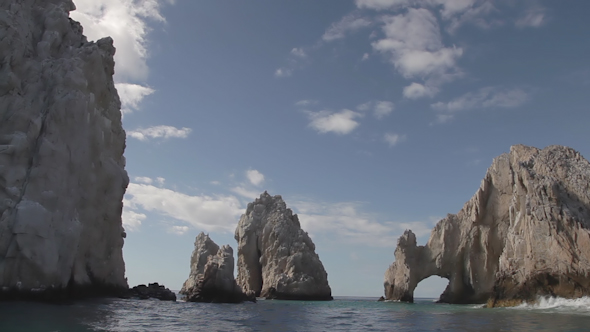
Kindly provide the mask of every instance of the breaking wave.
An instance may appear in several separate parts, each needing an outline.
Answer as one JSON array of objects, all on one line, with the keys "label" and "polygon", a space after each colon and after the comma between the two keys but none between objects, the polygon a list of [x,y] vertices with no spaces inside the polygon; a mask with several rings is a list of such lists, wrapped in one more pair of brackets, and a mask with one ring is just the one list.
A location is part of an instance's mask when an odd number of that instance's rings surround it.
[{"label": "breaking wave", "polygon": [[557,297],[539,297],[535,303],[522,304],[511,309],[524,310],[538,310],[552,312],[557,312],[583,314],[590,315],[590,297],[586,296],[575,299],[568,299]]}]

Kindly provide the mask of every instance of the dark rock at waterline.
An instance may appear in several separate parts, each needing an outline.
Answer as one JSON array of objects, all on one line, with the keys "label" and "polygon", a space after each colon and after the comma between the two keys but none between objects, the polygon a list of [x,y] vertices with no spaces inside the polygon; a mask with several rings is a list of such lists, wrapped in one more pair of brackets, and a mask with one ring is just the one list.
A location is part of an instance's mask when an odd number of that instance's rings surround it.
[{"label": "dark rock at waterline", "polygon": [[143,299],[156,298],[163,301],[176,301],[176,294],[164,286],[157,283],[151,283],[147,285],[141,284],[129,289],[128,297]]}]

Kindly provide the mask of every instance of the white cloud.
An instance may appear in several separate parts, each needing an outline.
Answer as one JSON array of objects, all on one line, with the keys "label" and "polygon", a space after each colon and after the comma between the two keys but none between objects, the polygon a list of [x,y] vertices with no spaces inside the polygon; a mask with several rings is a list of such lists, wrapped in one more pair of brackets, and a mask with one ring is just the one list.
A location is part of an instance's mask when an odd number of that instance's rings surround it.
[{"label": "white cloud", "polygon": [[358,8],[366,8],[378,10],[389,9],[395,7],[400,7],[409,5],[413,1],[409,0],[356,0],[355,2]]},{"label": "white cloud", "polygon": [[528,93],[522,89],[518,88],[510,89],[502,89],[494,87],[484,87],[475,92],[470,92],[463,95],[448,102],[439,102],[431,104],[431,108],[439,113],[437,116],[439,122],[443,123],[452,119],[455,113],[466,110],[488,108],[514,108],[519,106],[528,101],[530,97]]},{"label": "white cloud", "polygon": [[301,48],[294,48],[291,50],[291,54],[297,57],[299,57],[303,58],[307,56],[307,55],[303,49]]},{"label": "white cloud", "polygon": [[172,126],[161,125],[147,128],[134,130],[128,132],[128,136],[135,138],[142,141],[146,141],[150,139],[157,138],[165,139],[172,138],[187,138],[192,130],[189,128],[184,127],[180,129]]},{"label": "white cloud", "polygon": [[134,232],[132,231],[138,231],[142,223],[147,217],[145,214],[135,212],[129,209],[125,203],[122,213],[122,219],[123,225],[126,231]]},{"label": "white cloud", "polygon": [[310,121],[309,126],[322,134],[331,132],[336,134],[343,135],[351,133],[359,124],[359,123],[353,119],[363,116],[362,114],[346,109],[339,112],[324,111],[316,112],[307,112]]},{"label": "white cloud", "polygon": [[172,234],[181,235],[185,234],[189,229],[189,227],[187,226],[180,226],[176,225],[168,228],[168,232]]},{"label": "white cloud", "polygon": [[149,70],[146,61],[149,54],[146,47],[147,43],[147,35],[149,31],[148,21],[166,22],[160,11],[161,4],[165,2],[171,3],[171,1],[145,0],[140,1],[134,0],[75,0],[77,10],[70,13],[73,19],[80,22],[84,28],[84,34],[91,40],[96,40],[108,36],[112,37],[117,51],[115,55],[116,67],[115,79],[119,82],[124,82],[129,80],[140,81],[147,79]]},{"label": "white cloud", "polygon": [[274,75],[277,77],[288,77],[292,75],[292,70],[288,68],[280,68],[276,70]]},{"label": "white cloud", "polygon": [[207,231],[222,231],[233,232],[240,216],[243,212],[238,199],[233,196],[210,196],[204,195],[196,196],[192,196],[165,188],[156,187],[152,185],[142,184],[130,183],[126,194],[125,205],[129,209],[133,210],[142,209],[152,212],[161,214],[163,216],[187,223],[199,229],[203,229]]},{"label": "white cloud", "polygon": [[344,17],[338,22],[332,24],[326,31],[322,37],[323,41],[329,42],[334,40],[341,39],[345,37],[346,33],[351,32],[370,26],[372,23],[369,19],[358,16],[354,14],[351,14]]},{"label": "white cloud", "polygon": [[210,181],[210,184],[213,185],[219,185],[222,184],[218,181]]},{"label": "white cloud", "polygon": [[364,53],[361,59],[361,61],[365,61],[369,59],[369,55],[368,53]]},{"label": "white cloud", "polygon": [[150,184],[154,181],[151,178],[147,177],[136,177],[134,178],[135,182],[147,184]]},{"label": "white cloud", "polygon": [[404,87],[403,92],[404,97],[411,99],[417,99],[425,97],[432,97],[437,94],[439,89],[435,87],[426,86],[419,83],[413,82],[408,86]]},{"label": "white cloud", "polygon": [[526,11],[524,15],[518,19],[515,23],[516,26],[522,28],[528,27],[532,27],[536,28],[542,26],[546,21],[545,10],[540,7],[536,7],[530,9]]},{"label": "white cloud", "polygon": [[255,199],[260,197],[260,193],[256,191],[250,190],[247,189],[242,186],[238,186],[230,189],[233,192],[243,197],[250,199]]},{"label": "white cloud", "polygon": [[375,103],[374,114],[376,118],[381,119],[386,116],[390,114],[394,109],[394,105],[392,102],[388,101],[379,101]]},{"label": "white cloud", "polygon": [[254,186],[259,186],[263,183],[265,179],[264,175],[257,170],[249,169],[251,170],[246,171],[246,175],[251,184],[256,185]]},{"label": "white cloud", "polygon": [[374,49],[388,55],[395,68],[406,78],[421,77],[436,77],[457,71],[456,62],[463,52],[461,48],[443,46],[438,23],[435,16],[428,9],[420,9],[410,8],[407,13],[394,16],[385,16],[383,30],[387,37],[372,43]]},{"label": "white cloud", "polygon": [[393,133],[385,133],[383,138],[386,143],[391,147],[392,147],[400,143],[401,142],[405,141],[406,137],[407,136]]},{"label": "white cloud", "polygon": [[136,84],[124,83],[116,83],[115,86],[121,101],[121,113],[126,114],[139,110],[139,105],[142,100],[147,96],[155,92],[151,88]]},{"label": "white cloud", "polygon": [[301,100],[297,102],[294,104],[297,106],[305,106],[316,105],[318,102],[315,100]]}]

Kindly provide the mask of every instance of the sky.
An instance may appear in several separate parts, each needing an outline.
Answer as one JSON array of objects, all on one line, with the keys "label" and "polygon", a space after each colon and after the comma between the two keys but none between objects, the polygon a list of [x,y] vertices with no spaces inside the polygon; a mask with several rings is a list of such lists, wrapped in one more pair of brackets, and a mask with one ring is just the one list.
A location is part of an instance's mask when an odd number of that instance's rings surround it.
[{"label": "sky", "polygon": [[[393,261],[397,239],[406,228],[415,231],[419,244],[425,244],[435,223],[449,213],[457,213],[478,188],[494,157],[509,151],[511,144],[525,144],[540,148],[556,144],[569,146],[590,157],[590,120],[590,24],[587,19],[589,1],[493,0],[253,0],[249,1],[135,0],[74,0],[77,8],[70,17],[81,22],[90,41],[111,35],[116,47],[115,83],[122,102],[123,124],[127,134],[126,160],[130,181],[124,200],[123,221],[127,236],[123,249],[129,285],[156,281],[178,291],[189,274],[194,240],[199,231],[207,232],[218,245],[229,244],[235,249],[234,230],[248,203],[265,191],[284,198],[314,242],[335,296],[382,296],[384,272]],[[448,281],[434,276],[418,284],[415,297],[438,297]]]}]

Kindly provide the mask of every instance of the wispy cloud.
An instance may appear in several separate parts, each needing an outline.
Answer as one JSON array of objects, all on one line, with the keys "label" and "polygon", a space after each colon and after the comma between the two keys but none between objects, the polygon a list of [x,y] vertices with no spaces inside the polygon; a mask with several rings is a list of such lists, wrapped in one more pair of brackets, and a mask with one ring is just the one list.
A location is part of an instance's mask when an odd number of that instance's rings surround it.
[{"label": "wispy cloud", "polygon": [[306,52],[301,48],[294,48],[291,50],[291,54],[295,56],[303,58],[307,56]]},{"label": "wispy cloud", "polygon": [[318,101],[314,100],[300,100],[295,103],[296,106],[307,106],[314,105],[318,104]]},{"label": "wispy cloud", "polygon": [[141,128],[134,130],[128,132],[128,136],[142,141],[146,141],[150,139],[187,138],[192,130],[186,127],[180,128],[173,127],[173,126],[160,125],[156,126],[147,128]]},{"label": "wispy cloud", "polygon": [[260,192],[254,190],[250,190],[241,185],[242,186],[237,186],[230,189],[230,190],[236,194],[245,198],[252,199],[252,200],[257,198],[260,197]]},{"label": "wispy cloud", "polygon": [[540,27],[545,24],[547,20],[546,17],[546,12],[544,8],[540,7],[534,7],[527,10],[515,23],[516,26],[522,28],[531,27],[536,28]]},{"label": "wispy cloud", "polygon": [[310,121],[309,126],[320,133],[334,133],[340,135],[350,134],[360,123],[354,120],[357,118],[362,117],[362,114],[346,109],[344,109],[338,112],[327,111],[327,110],[316,112],[307,112]]},{"label": "wispy cloud", "polygon": [[450,120],[454,117],[455,113],[466,110],[489,108],[515,108],[527,102],[530,98],[529,94],[521,88],[505,89],[494,87],[484,87],[475,92],[470,92],[463,95],[448,102],[439,102],[431,104],[431,108],[438,112],[438,121],[442,123]]},{"label": "wispy cloud", "polygon": [[125,198],[126,216],[128,224],[137,224],[137,220],[141,221],[145,219],[145,215],[139,212],[139,209],[159,214],[167,218],[172,218],[178,221],[184,222],[194,227],[208,231],[233,231],[239,217],[243,212],[238,199],[233,196],[209,196],[205,195],[193,196],[169,189],[146,184],[130,183]]},{"label": "wispy cloud", "polygon": [[133,231],[138,231],[142,223],[147,217],[145,214],[136,212],[132,210],[125,204],[122,213],[122,222],[124,227],[126,231],[135,232]]},{"label": "wispy cloud", "polygon": [[276,78],[277,77],[290,77],[292,74],[293,70],[288,68],[280,68],[276,70],[274,74]]},{"label": "wispy cloud", "polygon": [[183,226],[175,225],[168,228],[168,232],[172,234],[179,235],[184,235],[187,231],[188,233],[189,227],[187,226]]},{"label": "wispy cloud", "polygon": [[408,226],[419,236],[429,232],[433,225],[433,221],[417,222],[380,222],[376,216],[362,211],[363,204],[359,202],[340,202],[336,203],[320,202],[306,199],[290,200],[290,205],[298,215],[302,228],[314,237],[325,236],[334,241],[345,243],[352,243],[375,247],[395,247],[399,237]]},{"label": "wispy cloud", "polygon": [[149,177],[136,177],[135,176],[134,181],[138,183],[148,184],[152,184],[153,182],[153,180]]},{"label": "wispy cloud", "polygon": [[437,87],[433,87],[414,82],[408,86],[404,87],[403,92],[404,97],[410,99],[417,99],[425,97],[433,97],[437,94],[439,90]]},{"label": "wispy cloud", "polygon": [[353,13],[344,17],[338,22],[332,24],[326,31],[322,37],[322,41],[330,42],[335,40],[345,38],[346,33],[353,32],[366,27],[370,26],[372,23],[370,19],[363,17],[359,17],[357,13]]},{"label": "wispy cloud", "polygon": [[407,136],[394,133],[385,133],[383,138],[386,143],[391,147],[393,147],[402,142],[406,140],[406,137]]},{"label": "wispy cloud", "polygon": [[139,110],[139,106],[141,101],[147,96],[153,93],[155,91],[148,87],[136,84],[126,83],[116,83],[115,86],[117,90],[121,100],[121,113],[126,114]]},{"label": "wispy cloud", "polygon": [[374,114],[376,118],[381,119],[390,114],[394,109],[394,105],[392,102],[388,101],[379,101],[375,103]]}]

